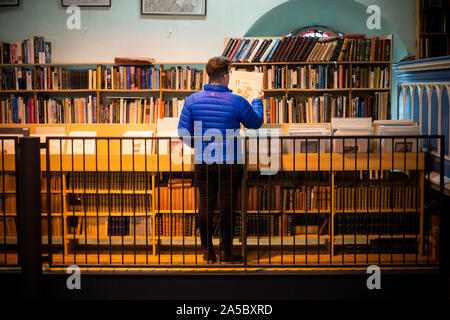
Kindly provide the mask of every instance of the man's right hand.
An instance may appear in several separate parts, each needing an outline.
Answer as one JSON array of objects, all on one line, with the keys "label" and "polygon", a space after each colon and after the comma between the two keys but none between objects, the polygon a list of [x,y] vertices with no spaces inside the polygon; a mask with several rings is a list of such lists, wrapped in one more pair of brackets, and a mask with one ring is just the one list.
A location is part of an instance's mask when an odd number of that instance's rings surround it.
[{"label": "man's right hand", "polygon": [[259,91],[258,97],[257,95],[256,99],[260,99],[260,100],[264,99],[264,93],[262,90],[260,93]]}]

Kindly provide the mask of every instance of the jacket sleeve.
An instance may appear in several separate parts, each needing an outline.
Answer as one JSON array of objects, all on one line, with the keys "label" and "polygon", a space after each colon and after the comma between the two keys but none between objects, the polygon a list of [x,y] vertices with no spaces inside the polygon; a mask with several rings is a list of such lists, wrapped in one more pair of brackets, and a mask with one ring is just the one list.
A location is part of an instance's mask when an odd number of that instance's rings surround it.
[{"label": "jacket sleeve", "polygon": [[190,139],[194,134],[194,123],[192,115],[191,105],[192,105],[191,99],[187,98],[183,107],[179,120],[178,128],[178,132],[179,136],[185,138],[183,142],[191,147],[193,146],[193,141],[194,140]]},{"label": "jacket sleeve", "polygon": [[246,128],[251,129],[258,129],[262,126],[263,122],[263,102],[259,99],[254,99],[251,106],[247,100],[242,98],[241,102],[238,108],[238,119]]}]

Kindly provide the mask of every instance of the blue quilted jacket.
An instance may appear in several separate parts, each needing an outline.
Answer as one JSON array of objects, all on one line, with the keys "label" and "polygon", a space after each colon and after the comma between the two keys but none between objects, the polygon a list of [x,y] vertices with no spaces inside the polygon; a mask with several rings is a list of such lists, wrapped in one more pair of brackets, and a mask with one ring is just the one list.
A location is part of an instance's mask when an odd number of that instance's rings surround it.
[{"label": "blue quilted jacket", "polygon": [[[251,106],[243,97],[230,93],[232,92],[228,87],[220,85],[208,85],[204,85],[204,91],[189,96],[186,100],[179,120],[178,131],[179,135],[185,138],[184,142],[195,148],[195,159],[196,163],[206,162],[207,163],[228,163],[242,160],[242,149],[237,139],[225,139],[225,137],[234,136],[239,136],[240,122],[247,128],[252,129],[259,129],[263,123],[263,105],[261,99],[254,99]],[[201,139],[185,139],[191,137],[204,137]],[[216,137],[222,137],[222,139],[216,139]],[[231,131],[234,135],[229,135]],[[233,154],[229,153],[233,150]]]}]

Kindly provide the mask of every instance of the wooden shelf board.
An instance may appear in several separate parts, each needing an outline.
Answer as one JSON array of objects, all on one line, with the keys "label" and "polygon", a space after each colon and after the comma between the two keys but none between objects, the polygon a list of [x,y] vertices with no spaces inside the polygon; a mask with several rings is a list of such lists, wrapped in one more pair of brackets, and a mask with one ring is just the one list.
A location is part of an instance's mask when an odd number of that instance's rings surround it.
[{"label": "wooden shelf board", "polygon": [[0,244],[4,245],[6,244],[10,244],[10,245],[15,244],[19,243],[17,242],[17,238],[15,237],[6,237],[6,239],[2,236],[0,236]]},{"label": "wooden shelf board", "polygon": [[18,93],[34,93],[34,90],[0,90],[0,94]]},{"label": "wooden shelf board", "polygon": [[343,88],[339,89],[290,89],[284,90],[283,88],[283,91],[292,92],[303,92],[312,93],[331,92],[348,92],[351,90],[348,88]]},{"label": "wooden shelf board", "polygon": [[360,214],[369,213],[405,213],[403,212],[412,213],[418,213],[420,212],[420,208],[416,208],[418,209],[368,209],[370,210],[365,209],[351,210],[344,210],[346,211],[338,210],[333,211],[338,214],[347,213],[362,213]]},{"label": "wooden shelf board", "polygon": [[[189,214],[193,214],[198,213],[198,210],[186,209],[184,211],[180,209],[166,210],[160,210],[156,209],[154,210],[156,214],[171,214],[169,213],[178,214],[182,213]],[[157,199],[156,200],[157,202]]]},{"label": "wooden shelf board", "polygon": [[160,91],[165,92],[182,93],[199,92],[202,90],[192,89],[187,90],[175,89],[163,89]]},{"label": "wooden shelf board", "polygon": [[160,92],[160,90],[158,89],[98,89],[100,90],[95,90],[97,91],[105,93],[109,92],[110,93],[115,93],[136,92],[140,93],[151,92]]},{"label": "wooden shelf board", "polygon": [[95,92],[98,90],[92,89],[61,89],[57,90],[35,90],[36,93],[80,93],[91,92]]},{"label": "wooden shelf board", "polygon": [[[120,216],[127,217],[143,217],[148,216],[150,219],[153,215],[153,210],[149,210],[146,214],[146,212],[122,212],[124,213],[118,212],[110,212],[100,211],[99,209],[98,216],[101,217],[109,217],[107,216],[116,217],[122,217]],[[71,210],[67,210],[64,214],[64,216],[68,217],[73,216],[82,217],[86,216],[87,217],[96,217],[98,212],[94,211],[86,211],[86,213],[83,211],[78,211],[72,212]]]},{"label": "wooden shelf board", "polygon": [[[195,245],[196,242],[198,247],[198,250],[204,252],[201,248],[201,241],[199,236],[196,241],[195,239],[196,238],[192,236],[190,237],[185,237],[184,241],[184,245]],[[158,236],[156,236],[155,239],[161,245],[166,246],[170,246],[171,242],[170,237],[164,236],[160,236],[159,238],[159,242],[158,240]],[[183,245],[183,237],[173,237],[172,240],[172,245],[180,246]],[[242,244],[239,239],[240,238],[234,238],[233,241],[233,245],[237,246]],[[215,238],[214,237],[212,241],[214,246],[218,246],[219,244],[219,239]]]},{"label": "wooden shelf board", "polygon": [[391,90],[391,88],[352,88],[351,91],[387,91]]},{"label": "wooden shelf board", "polygon": [[98,190],[86,189],[88,190],[80,189],[75,189],[67,188],[64,194],[97,194],[97,193],[102,195],[109,194],[153,194],[153,192],[149,186],[149,190],[145,191],[146,190],[121,190],[116,190],[118,189],[110,190],[111,191],[102,189],[97,191]]},{"label": "wooden shelf board", "polygon": [[419,235],[384,235],[360,235],[356,234],[356,239],[354,235],[344,235],[344,237],[341,235],[334,235],[334,245],[342,245],[342,243],[347,244],[368,244],[367,240],[386,239],[417,239],[415,238],[420,239]]}]

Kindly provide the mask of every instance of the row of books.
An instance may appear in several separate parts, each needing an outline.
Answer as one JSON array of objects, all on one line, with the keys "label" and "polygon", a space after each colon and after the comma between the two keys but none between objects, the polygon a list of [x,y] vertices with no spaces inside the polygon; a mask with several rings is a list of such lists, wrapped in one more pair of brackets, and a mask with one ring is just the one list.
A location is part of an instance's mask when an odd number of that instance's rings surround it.
[{"label": "row of books", "polygon": [[[350,74],[349,67],[342,65],[312,65],[293,67],[289,67],[286,75],[286,67],[273,65],[271,66],[254,66],[254,72],[263,73],[263,88],[268,90],[275,89],[285,89],[285,79],[287,76],[287,89],[300,89],[304,90],[319,89],[334,89],[361,88],[379,89],[380,88],[389,88],[390,84],[390,69],[377,66],[363,67],[359,66],[353,67]],[[239,71],[239,66],[234,68]]]},{"label": "row of books", "polygon": [[[246,217],[248,218],[247,227],[247,236],[251,237],[255,237],[259,236],[263,237],[270,236],[279,236],[282,232],[281,215],[265,214],[250,214]],[[286,234],[282,235],[292,235],[293,216],[291,215],[284,217],[288,220],[286,224]]]},{"label": "row of books", "polygon": [[[418,198],[419,188],[411,186],[370,186],[370,187],[336,188],[335,199],[335,211],[372,210],[386,210],[393,209],[398,210],[417,209],[421,206]],[[296,189],[281,189],[279,185],[272,188],[252,186],[248,188],[247,210],[251,211],[262,210],[272,210],[325,211],[331,210],[331,192],[330,187],[303,187]],[[185,186],[161,187],[155,196],[156,208],[169,211],[184,210],[195,210],[196,206],[194,195],[196,190],[187,183]],[[124,196],[123,211],[132,213],[134,200],[136,207],[135,212],[144,212],[146,205],[150,205],[150,200],[145,200],[143,195],[135,195],[135,200],[132,199],[133,195],[116,195],[111,196],[111,212],[117,212],[121,210],[119,200]],[[86,211],[95,211],[96,195],[89,194],[85,195],[77,195],[80,199],[80,204],[77,211],[82,211],[83,205],[81,199],[85,199]],[[99,211],[104,212],[108,211],[108,195],[98,195]],[[238,196],[236,210],[240,209],[242,197]]]},{"label": "row of books", "polygon": [[[66,98],[62,100],[49,98],[50,99],[42,98],[38,98],[35,111],[37,115],[33,118],[39,121],[31,123],[46,123],[50,124],[69,123],[83,123],[88,124],[97,123],[97,97],[89,95],[88,97],[76,98]],[[29,113],[34,114],[31,110]]]},{"label": "row of books", "polygon": [[4,68],[0,69],[0,90],[33,90],[34,86],[34,71],[26,68],[20,67],[15,67],[12,69],[6,69]]},{"label": "row of books", "polygon": [[[16,189],[16,178],[15,173],[11,173],[5,172],[4,171],[0,173],[0,192],[8,192],[15,191]],[[0,140],[0,144],[1,146],[1,142]]]},{"label": "row of books", "polygon": [[[130,217],[108,217],[108,222],[107,227],[108,225],[107,234],[109,236],[126,236],[130,235]],[[81,226],[80,231],[84,229]]]},{"label": "row of books", "polygon": [[180,66],[176,66],[162,71],[161,80],[163,88],[167,89],[178,90],[202,90],[204,85],[209,83],[209,78],[204,68],[201,70],[196,69],[186,66],[182,67]]},{"label": "row of books", "polygon": [[311,62],[318,61],[322,62],[327,61],[336,61],[340,62],[347,61],[363,61],[367,62],[382,61],[391,61],[391,52],[392,42],[390,37],[368,37],[362,34],[357,34],[355,35],[345,35],[341,37],[322,38],[317,41],[311,53],[306,61]]},{"label": "row of books", "polygon": [[104,66],[98,66],[97,73],[93,72],[93,87],[88,89],[130,90],[148,90],[159,89],[160,85],[160,71],[153,66],[123,66],[107,68]]},{"label": "row of books", "polygon": [[[267,186],[259,188],[255,186],[249,187],[247,193],[247,210],[251,211],[256,210],[281,210],[281,185],[275,185],[269,188]],[[236,206],[236,210],[240,210],[242,206],[242,196],[241,191],[237,198]]]},{"label": "row of books", "polygon": [[183,107],[184,107],[185,99],[172,98],[171,100],[157,100],[156,107],[158,109],[164,109],[163,113],[164,117],[176,118],[180,117]]},{"label": "row of books", "polygon": [[[153,219],[151,216],[145,217],[93,217],[73,217],[75,220],[69,224],[68,233],[74,235],[92,237],[124,236],[151,237],[153,233],[152,223]],[[151,244],[150,240],[148,244]]]},{"label": "row of books", "polygon": [[313,211],[311,210],[329,211],[331,208],[331,187],[321,187],[316,186],[312,187],[303,187],[296,189],[283,189],[283,210],[302,210]]},{"label": "row of books", "polygon": [[320,96],[316,96],[293,98],[287,100],[284,98],[271,98],[263,100],[264,112],[264,123],[325,123],[330,122],[332,117],[349,117],[348,109],[349,109],[347,96],[334,96],[327,94]]},{"label": "row of books", "polygon": [[[58,194],[50,194],[50,207],[51,213],[62,213],[63,203],[62,195]],[[41,212],[43,213],[47,213],[48,211],[48,195],[46,194],[41,194]]]},{"label": "row of books", "polygon": [[[53,192],[61,192],[62,178],[61,174],[57,172],[53,172],[51,173],[50,182],[50,190]],[[46,191],[47,189],[47,175],[44,171],[41,176],[41,190]]]},{"label": "row of books", "polygon": [[155,208],[161,210],[196,210],[199,204],[199,191],[192,187],[190,183],[185,183],[184,186],[181,184],[174,184],[174,185],[165,187],[161,186],[156,189],[155,196]]},{"label": "row of books", "polygon": [[152,177],[150,173],[140,172],[117,172],[69,172],[67,180],[68,181],[67,188],[68,191],[75,190],[99,190],[103,191],[110,190],[114,191],[125,190],[134,190],[138,191],[151,190],[152,186]]},{"label": "row of books", "polygon": [[4,237],[17,237],[17,235],[16,222],[14,217],[4,217],[0,216],[0,240]]},{"label": "row of books", "polygon": [[[375,120],[387,120],[389,116],[389,92],[377,92],[372,96],[354,97],[348,104],[348,97],[325,94],[321,96],[315,96],[286,99],[282,98],[272,98],[264,99],[264,123],[321,123],[330,122],[332,117],[371,117]],[[38,98],[36,104],[34,99],[29,99],[21,97],[11,97],[7,99],[0,100],[0,123],[8,124],[13,123],[48,123],[52,124],[63,123],[97,123],[97,97],[92,96],[85,98],[66,98],[62,100],[54,99]],[[181,113],[185,100],[175,98],[165,101],[151,97],[143,99],[130,99],[122,98],[114,100],[108,105],[99,105],[100,123],[156,123],[156,120],[166,117],[177,118]]]},{"label": "row of books", "polygon": [[247,205],[247,210],[253,211],[258,210],[304,210],[309,210],[307,211],[318,210],[325,211],[330,210],[331,204],[331,187],[301,187],[294,189],[281,189],[280,185],[276,185],[272,188],[253,186],[247,189],[248,196]]},{"label": "row of books", "polygon": [[337,211],[368,210],[387,210],[391,209],[404,210],[418,210],[420,207],[420,187],[403,185],[399,186],[393,186],[381,185],[379,186],[358,187],[342,188],[336,188],[335,193],[335,208]]},{"label": "row of books", "polygon": [[196,228],[196,216],[191,214],[174,213],[172,214],[163,214],[156,217],[160,220],[161,227],[159,235],[166,237],[185,237],[197,235]]},{"label": "row of books", "polygon": [[[344,89],[350,87],[348,67],[341,65],[337,66],[327,65],[312,66],[308,65],[288,69],[287,80],[288,89]],[[48,67],[36,69],[36,90],[75,90],[82,89],[97,90],[96,70],[83,70],[79,71]],[[153,85],[156,69],[149,67],[145,71],[137,68],[139,72],[143,72],[142,79],[138,81],[134,73],[127,75],[130,67],[126,67],[124,76],[114,68],[105,70],[107,78],[105,85],[101,84],[101,88],[117,90],[159,89]],[[389,68],[371,67],[364,67],[356,66],[352,72],[352,88],[389,88],[390,78]],[[33,79],[34,71],[24,68],[16,67],[12,69],[0,69],[0,90],[34,90]],[[164,88],[178,90],[202,90],[205,83],[202,79],[202,73],[195,73],[197,81],[191,84],[188,76],[183,83],[183,74],[177,76],[183,68],[179,67],[167,71],[170,76],[164,75],[163,82]],[[256,72],[263,72],[263,88],[268,90],[275,89],[285,89],[286,67],[272,65],[269,69],[267,66],[255,67]],[[108,74],[113,69],[113,78]],[[127,81],[125,88],[121,82]]]},{"label": "row of books", "polygon": [[68,90],[95,89],[93,84],[95,83],[95,70],[69,70],[59,67],[44,67],[36,69],[36,90]]},{"label": "row of books", "polygon": [[440,15],[433,12],[428,14],[424,12],[422,14],[421,12],[421,17],[420,32],[423,33],[443,33],[447,33],[448,14],[446,17],[444,14]]},{"label": "row of books", "polygon": [[0,123],[5,124],[34,123],[36,114],[35,107],[35,100],[31,98],[17,97],[10,96],[12,97],[0,100]]},{"label": "row of books", "polygon": [[73,98],[57,99],[40,97],[36,99],[30,98],[10,96],[12,97],[0,100],[0,123],[7,124],[53,124],[76,123],[97,123],[97,96],[89,96],[86,98]]},{"label": "row of books", "polygon": [[[325,96],[319,97],[315,96],[311,97],[292,98],[288,100],[285,98],[269,98],[263,100],[264,114],[264,123],[274,124],[279,123],[316,123],[323,122],[331,116],[330,110],[325,110]],[[342,97],[343,99],[347,97]]]},{"label": "row of books", "polygon": [[419,235],[420,225],[420,216],[416,213],[370,213],[366,214],[350,213],[345,213],[343,214],[336,214],[334,218],[334,231],[335,235],[415,235]]},{"label": "row of books", "polygon": [[376,88],[374,89],[383,88],[390,88],[390,73],[389,68],[373,67],[374,66],[368,67],[364,67],[356,66],[352,71],[352,88]]},{"label": "row of books", "polygon": [[100,123],[143,123],[145,124],[156,123],[157,119],[161,119],[165,117],[179,117],[184,103],[183,99],[174,98],[171,100],[165,101],[158,98],[157,99],[150,97],[151,98],[130,99],[124,98],[112,99],[110,103],[100,105],[99,110]]},{"label": "row of books", "polygon": [[367,96],[353,97],[350,102],[347,96],[325,94],[321,96],[304,96],[290,99],[282,98],[269,98],[263,100],[264,112],[264,123],[326,123],[330,122],[332,118],[365,118],[372,117],[373,120],[388,120],[390,116],[389,92],[378,92],[371,96]]},{"label": "row of books", "polygon": [[445,37],[428,37],[424,38],[420,38],[418,41],[419,41],[419,45],[421,57],[425,58],[429,58],[448,55],[447,47],[448,41]]},{"label": "row of books", "polygon": [[326,234],[329,232],[327,228],[329,219],[326,214],[297,214],[250,214],[247,216],[248,220],[247,227],[247,236],[252,237],[270,237],[302,235],[308,234],[309,235],[319,235]]},{"label": "row of books", "polygon": [[151,98],[133,99],[124,99],[126,98],[112,99],[111,104],[101,104],[99,108],[99,115],[100,123],[154,123],[157,116],[155,100],[152,96]]},{"label": "row of books", "polygon": [[417,239],[411,239],[405,238],[407,239],[398,238],[390,239],[386,239],[380,238],[382,239],[375,239],[371,240],[367,252],[380,254],[384,253],[393,254],[417,254],[418,250]]},{"label": "row of books", "polygon": [[[254,66],[254,72],[263,73],[263,89],[269,89],[267,90],[278,89],[285,89],[286,77],[286,67],[273,65],[269,67],[267,66]],[[239,71],[241,69],[238,67],[234,67],[234,69]]]},{"label": "row of books", "polygon": [[0,214],[3,213],[16,213],[16,195],[14,194],[2,194],[0,197]]},{"label": "row of books", "polygon": [[17,42],[0,42],[0,64],[38,64],[51,63],[51,46],[52,48],[51,42],[45,40],[45,38],[41,36],[34,36],[34,37]]},{"label": "row of books", "polygon": [[133,213],[141,213],[150,212],[151,209],[152,199],[150,195],[142,194],[68,194],[67,201],[68,199],[68,212],[109,212],[120,213],[124,212]]},{"label": "row of books", "polygon": [[[52,237],[62,237],[63,235],[63,226],[62,221],[63,221],[61,216],[52,216],[50,222],[51,220],[51,229]],[[42,218],[41,216],[41,229],[42,235],[43,237],[47,237],[49,233],[48,221],[49,221],[47,216],[43,216]]]},{"label": "row of books", "polygon": [[355,35],[346,35],[341,37],[319,38],[292,36],[286,36],[282,38],[229,38],[221,55],[230,58],[234,63],[245,62],[301,62],[305,61],[309,62],[348,61],[390,61],[391,57],[391,41],[390,37],[368,37],[362,34]]},{"label": "row of books", "polygon": [[442,8],[445,3],[446,0],[420,0],[420,8]]},{"label": "row of books", "polygon": [[[377,92],[372,96],[365,96],[352,98],[350,110],[344,110],[344,117],[365,118],[371,117],[374,120],[390,120],[390,96],[389,92]],[[337,114],[339,118],[342,113],[339,112]]]},{"label": "row of books", "polygon": [[336,66],[328,65],[313,66],[310,65],[306,66],[301,66],[294,69],[288,69],[288,89],[345,89],[350,87],[349,80],[349,75],[348,68],[343,65]]}]

